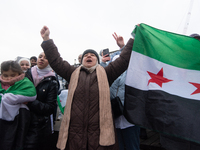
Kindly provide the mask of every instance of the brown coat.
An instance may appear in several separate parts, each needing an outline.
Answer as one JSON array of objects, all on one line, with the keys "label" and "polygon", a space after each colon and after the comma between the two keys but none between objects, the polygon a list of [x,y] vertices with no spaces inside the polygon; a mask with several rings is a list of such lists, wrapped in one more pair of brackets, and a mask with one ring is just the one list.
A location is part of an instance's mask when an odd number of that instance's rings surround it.
[{"label": "brown coat", "polygon": [[[77,87],[75,91],[71,108],[71,117],[69,129],[68,139],[66,149],[74,150],[81,149],[85,149],[83,150],[90,149],[100,150],[109,149],[118,149],[118,144],[110,146],[103,146],[99,145],[99,137],[100,133],[99,126],[99,92],[96,71],[89,73],[85,68],[81,68]],[[63,61],[58,52],[57,49],[52,40],[48,40],[42,44],[42,48],[43,48],[47,58],[48,58],[49,63],[56,73],[67,80],[69,83],[71,75],[76,68],[70,65],[67,61]],[[127,69],[129,61],[133,43],[131,38],[128,43],[122,52],[119,58],[115,61],[109,64],[105,69],[107,76],[109,84],[110,86],[117,77]]]}]

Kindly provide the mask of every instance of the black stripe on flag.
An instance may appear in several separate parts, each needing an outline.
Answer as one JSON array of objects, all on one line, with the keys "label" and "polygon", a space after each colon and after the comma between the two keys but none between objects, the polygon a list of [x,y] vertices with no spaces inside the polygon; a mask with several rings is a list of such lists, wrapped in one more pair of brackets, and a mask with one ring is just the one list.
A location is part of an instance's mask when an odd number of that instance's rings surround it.
[{"label": "black stripe on flag", "polygon": [[157,90],[142,91],[132,87],[126,85],[125,90],[124,114],[126,118],[129,122],[146,128],[152,130],[156,131],[173,136],[185,139],[191,141],[195,142],[200,143],[200,131],[199,127],[200,123],[200,101],[196,100],[188,99],[173,95],[170,94],[163,91]]}]

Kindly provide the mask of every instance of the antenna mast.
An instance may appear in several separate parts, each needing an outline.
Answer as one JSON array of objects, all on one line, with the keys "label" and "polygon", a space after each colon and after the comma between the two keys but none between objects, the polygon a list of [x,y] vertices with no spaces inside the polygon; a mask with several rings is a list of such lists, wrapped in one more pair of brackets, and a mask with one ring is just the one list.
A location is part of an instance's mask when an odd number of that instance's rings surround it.
[{"label": "antenna mast", "polygon": [[185,24],[183,31],[183,34],[186,34],[187,32],[187,30],[188,28],[191,15],[191,12],[194,0],[191,0],[190,3],[189,11],[188,11]]}]

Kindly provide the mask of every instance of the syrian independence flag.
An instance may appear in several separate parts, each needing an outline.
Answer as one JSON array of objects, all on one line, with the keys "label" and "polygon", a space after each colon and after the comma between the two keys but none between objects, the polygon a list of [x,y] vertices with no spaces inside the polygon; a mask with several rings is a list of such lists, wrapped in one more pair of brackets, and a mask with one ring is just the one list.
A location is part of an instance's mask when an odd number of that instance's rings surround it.
[{"label": "syrian independence flag", "polygon": [[0,134],[1,138],[0,143],[0,148],[1,150],[14,149],[23,149],[24,144],[25,136],[28,130],[30,122],[30,113],[28,108],[25,103],[24,105],[23,103],[33,101],[36,99],[36,90],[33,84],[29,79],[25,77],[25,78],[19,81],[15,82],[15,84],[11,86],[6,90],[2,88],[1,83],[0,86]]},{"label": "syrian independence flag", "polygon": [[20,107],[21,108],[25,108],[29,109],[28,108],[25,104],[22,103],[34,101],[36,98],[36,91],[35,87],[31,81],[26,77],[25,78],[19,81],[15,82],[15,84],[11,86],[6,90],[2,88],[1,83],[0,86],[0,119],[6,120],[8,121],[12,121],[14,120],[16,115],[18,115]]},{"label": "syrian independence flag", "polygon": [[191,37],[168,32],[154,28],[145,24],[141,24],[135,28],[132,34],[135,38],[132,52],[127,73],[125,96],[125,116],[129,122],[146,128],[173,136],[178,137],[195,142],[200,143],[200,131],[199,127],[200,123],[200,41]]},{"label": "syrian independence flag", "polygon": [[57,101],[58,105],[60,110],[63,115],[64,113],[64,112],[67,100],[68,93],[68,89],[63,89],[59,95],[58,94]]}]

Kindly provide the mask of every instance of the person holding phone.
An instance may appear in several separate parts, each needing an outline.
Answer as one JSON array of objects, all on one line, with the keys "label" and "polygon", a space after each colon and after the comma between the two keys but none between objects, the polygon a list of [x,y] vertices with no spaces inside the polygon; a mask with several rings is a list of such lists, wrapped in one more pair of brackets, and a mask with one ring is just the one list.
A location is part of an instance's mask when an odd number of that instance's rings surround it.
[{"label": "person holding phone", "polygon": [[116,42],[120,49],[112,54],[113,55],[108,54],[110,55],[106,54],[106,53],[110,52],[109,51],[108,49],[108,52],[107,51],[106,49],[106,52],[105,51],[103,55],[103,50],[100,51],[100,55],[102,56],[100,65],[103,67],[105,67],[111,62],[112,62],[113,57],[117,55],[120,55],[121,52],[125,46],[124,40],[122,36],[118,35],[114,32],[114,34],[112,34],[114,38],[116,41]]},{"label": "person holding phone", "polygon": [[100,65],[104,67],[107,66],[107,62],[111,60],[110,58],[109,49],[102,49],[100,52],[101,60]]},{"label": "person holding phone", "polygon": [[[119,146],[120,150],[124,150],[125,148],[128,150],[139,150],[140,148],[140,127],[128,122],[124,116],[125,115],[122,115],[114,119],[115,122],[115,126],[118,139]],[[126,71],[118,77],[112,84],[110,88],[110,98],[112,99],[116,97],[117,96],[119,97],[123,105],[124,105],[125,96],[125,83],[127,71]],[[114,53],[113,54],[112,58],[112,62],[116,60],[119,56],[125,44],[122,36],[118,36],[115,32],[113,35],[113,36],[115,39],[117,43],[117,44],[120,48],[120,50]],[[105,64],[101,63],[102,66],[105,67],[109,64]]]}]

